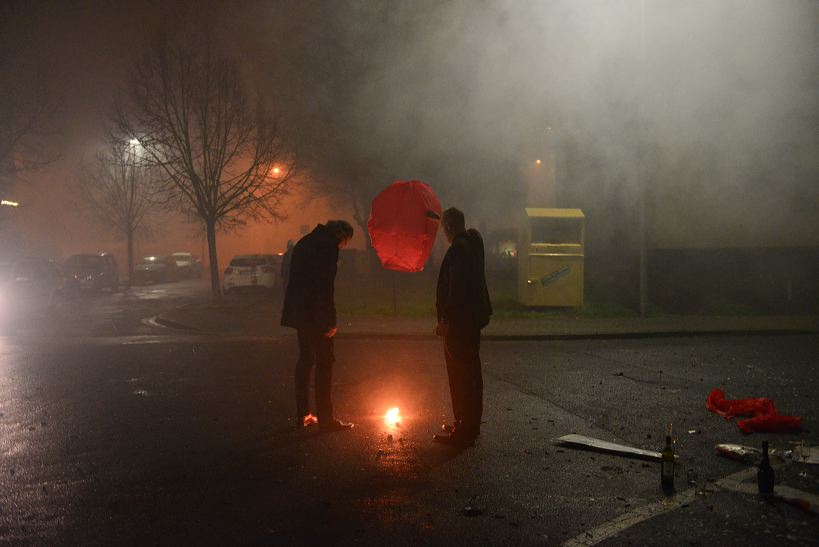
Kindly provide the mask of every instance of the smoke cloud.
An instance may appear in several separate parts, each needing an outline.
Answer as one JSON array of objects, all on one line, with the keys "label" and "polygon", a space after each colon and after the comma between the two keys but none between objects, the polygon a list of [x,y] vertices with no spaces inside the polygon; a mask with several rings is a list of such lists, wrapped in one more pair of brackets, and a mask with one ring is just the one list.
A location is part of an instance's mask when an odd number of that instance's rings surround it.
[{"label": "smoke cloud", "polygon": [[[58,185],[75,159],[96,149],[113,92],[122,86],[129,66],[164,23],[172,26],[192,14],[210,18],[220,41],[242,61],[250,84],[280,111],[287,138],[297,146],[307,173],[347,212],[344,189],[357,186],[363,204],[396,178],[429,181],[444,203],[465,209],[468,222],[485,230],[514,227],[521,207],[532,204],[528,195],[537,159],[555,158],[554,205],[586,210],[589,246],[633,248],[636,240],[637,203],[644,187],[648,205],[649,242],[654,247],[819,246],[819,92],[819,4],[810,0],[696,0],[685,2],[666,0],[532,0],[375,2],[360,0],[309,2],[287,0],[275,2],[165,4],[151,1],[135,13],[125,4],[83,2],[71,7],[46,3],[16,3],[10,13],[8,43],[19,64],[49,62],[44,80],[62,96],[62,120],[57,120],[65,154],[46,177],[50,186]],[[56,216],[65,208],[55,202],[47,216]],[[318,218],[297,221],[312,225]]]},{"label": "smoke cloud", "polygon": [[799,233],[806,244],[805,230],[816,224],[815,200],[811,215],[793,214],[793,204],[811,200],[816,173],[819,47],[816,24],[819,9],[814,2],[727,1],[497,1],[489,2],[336,2],[305,14],[302,3],[277,5],[262,21],[280,21],[274,40],[257,28],[259,41],[278,44],[270,50],[291,56],[290,74],[298,91],[290,93],[288,107],[296,118],[311,117],[315,139],[357,157],[370,176],[388,183],[394,178],[425,178],[449,202],[455,202],[484,221],[513,214],[525,203],[524,170],[552,147],[557,161],[557,206],[587,208],[591,230],[601,240],[633,234],[636,203],[644,180],[656,246],[745,245],[752,241],[778,245]]}]

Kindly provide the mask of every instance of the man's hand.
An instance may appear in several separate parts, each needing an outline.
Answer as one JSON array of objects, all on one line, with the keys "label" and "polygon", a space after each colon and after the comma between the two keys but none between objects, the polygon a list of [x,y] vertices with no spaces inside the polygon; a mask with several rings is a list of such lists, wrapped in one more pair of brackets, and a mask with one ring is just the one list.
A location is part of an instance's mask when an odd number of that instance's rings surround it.
[{"label": "man's hand", "polygon": [[327,332],[324,333],[324,336],[328,338],[332,338],[336,335],[337,331],[337,327],[330,327]]},{"label": "man's hand", "polygon": [[448,329],[449,327],[447,323],[443,322],[439,322],[436,326],[434,331],[434,335],[443,337],[447,335],[448,333]]}]

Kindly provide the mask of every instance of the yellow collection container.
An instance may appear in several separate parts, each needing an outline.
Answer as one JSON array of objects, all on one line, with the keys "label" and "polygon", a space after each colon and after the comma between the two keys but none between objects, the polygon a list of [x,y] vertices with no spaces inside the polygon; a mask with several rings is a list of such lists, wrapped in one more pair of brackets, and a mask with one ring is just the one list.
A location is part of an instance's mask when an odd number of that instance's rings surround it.
[{"label": "yellow collection container", "polygon": [[583,305],[584,291],[584,257],[585,217],[581,209],[526,208],[522,228],[520,232],[520,244],[518,248],[518,299],[524,306],[578,307]]}]

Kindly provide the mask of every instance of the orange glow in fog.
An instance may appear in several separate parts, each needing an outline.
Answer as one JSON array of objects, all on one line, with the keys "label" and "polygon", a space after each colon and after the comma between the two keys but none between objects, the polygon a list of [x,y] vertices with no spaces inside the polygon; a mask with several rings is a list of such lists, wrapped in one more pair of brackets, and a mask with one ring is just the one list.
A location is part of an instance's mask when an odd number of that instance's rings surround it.
[{"label": "orange glow in fog", "polygon": [[400,409],[397,407],[392,407],[385,413],[384,420],[387,425],[394,426],[400,424],[402,418],[400,414]]}]

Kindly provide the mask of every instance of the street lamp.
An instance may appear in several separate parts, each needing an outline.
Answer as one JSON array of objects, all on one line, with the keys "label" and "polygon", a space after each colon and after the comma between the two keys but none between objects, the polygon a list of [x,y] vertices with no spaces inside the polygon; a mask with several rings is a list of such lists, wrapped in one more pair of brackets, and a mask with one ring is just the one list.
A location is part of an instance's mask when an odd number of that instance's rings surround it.
[{"label": "street lamp", "polygon": [[145,151],[139,139],[135,138],[130,138],[127,142],[127,150],[124,151],[127,156],[127,160],[135,167],[142,164],[144,159]]}]

